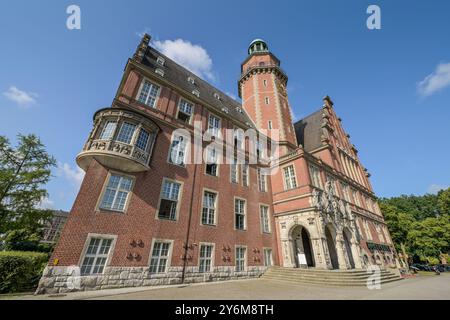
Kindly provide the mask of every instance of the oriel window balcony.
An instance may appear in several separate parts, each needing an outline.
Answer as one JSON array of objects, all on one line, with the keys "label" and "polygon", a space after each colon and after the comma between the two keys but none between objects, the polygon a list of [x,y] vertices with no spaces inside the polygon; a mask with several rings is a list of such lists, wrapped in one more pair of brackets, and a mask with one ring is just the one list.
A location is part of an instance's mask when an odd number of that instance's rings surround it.
[{"label": "oriel window balcony", "polygon": [[112,108],[98,110],[94,116],[94,126],[82,151],[77,157],[77,163],[85,171],[92,159],[95,159],[103,165],[109,168],[127,172],[141,172],[149,169],[149,164],[155,139],[159,130],[158,126],[151,120],[140,114],[126,109]]}]

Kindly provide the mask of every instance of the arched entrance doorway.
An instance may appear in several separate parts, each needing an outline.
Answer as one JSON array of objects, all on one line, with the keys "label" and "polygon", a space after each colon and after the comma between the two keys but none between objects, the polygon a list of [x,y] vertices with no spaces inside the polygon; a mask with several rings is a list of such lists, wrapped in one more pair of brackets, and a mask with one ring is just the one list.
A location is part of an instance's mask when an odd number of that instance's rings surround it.
[{"label": "arched entrance doorway", "polygon": [[325,232],[327,243],[329,254],[331,260],[332,268],[335,269],[339,269],[339,265],[338,260],[335,243],[335,238],[332,234],[330,230],[330,226],[325,227]]},{"label": "arched entrance doorway", "polygon": [[350,266],[351,270],[355,268],[355,264],[354,259],[352,254],[351,241],[350,243],[351,235],[349,235],[349,231],[346,229],[344,229],[343,234],[344,241],[346,252]]},{"label": "arched entrance doorway", "polygon": [[306,263],[308,267],[313,267],[315,266],[313,250],[312,249],[310,237],[308,231],[302,225],[298,225],[293,228],[291,235],[292,237],[295,266],[299,267],[304,264],[301,263],[299,255],[304,254],[305,260],[306,258]]}]

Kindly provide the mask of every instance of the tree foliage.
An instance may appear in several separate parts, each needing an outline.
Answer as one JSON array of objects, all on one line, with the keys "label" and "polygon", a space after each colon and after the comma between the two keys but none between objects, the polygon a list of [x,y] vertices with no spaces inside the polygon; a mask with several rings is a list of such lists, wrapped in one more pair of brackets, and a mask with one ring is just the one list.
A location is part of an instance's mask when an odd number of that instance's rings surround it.
[{"label": "tree foliage", "polygon": [[[34,135],[18,135],[18,144],[16,148],[12,147],[6,137],[0,136],[0,235],[4,240],[8,238],[8,234],[18,230],[25,241],[35,239],[36,235],[40,234],[43,225],[51,215],[51,211],[37,208],[42,199],[47,196],[47,192],[44,187],[51,177],[51,170],[56,162],[54,158],[47,153],[39,138]],[[18,232],[9,236],[14,238]]]},{"label": "tree foliage", "polygon": [[432,194],[428,194],[421,196],[408,196],[404,195],[397,197],[380,199],[380,207],[382,211],[394,242],[397,249],[400,249],[400,244],[403,243],[410,257],[418,257],[420,261],[436,262],[440,257],[450,254],[450,187],[446,190],[442,190],[436,195]]}]

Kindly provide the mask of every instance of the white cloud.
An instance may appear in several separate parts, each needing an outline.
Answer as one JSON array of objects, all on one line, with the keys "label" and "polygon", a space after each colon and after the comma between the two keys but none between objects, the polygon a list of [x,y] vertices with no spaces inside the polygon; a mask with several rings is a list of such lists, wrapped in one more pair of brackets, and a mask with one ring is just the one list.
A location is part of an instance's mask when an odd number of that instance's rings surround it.
[{"label": "white cloud", "polygon": [[441,185],[435,184],[431,184],[433,185],[430,185],[427,191],[427,193],[433,194],[437,194],[440,190],[446,189],[447,187]]},{"label": "white cloud", "polygon": [[47,197],[43,197],[40,202],[37,206],[40,209],[54,209],[54,201],[51,200]]},{"label": "white cloud", "polygon": [[15,86],[10,86],[8,90],[2,93],[8,99],[14,102],[20,107],[27,107],[36,102],[35,98],[39,95],[29,92],[24,91],[19,89]]},{"label": "white cloud", "polygon": [[418,84],[417,89],[420,95],[424,96],[428,96],[446,87],[450,86],[450,63],[442,63],[437,66],[435,71],[429,75],[423,80]]},{"label": "white cloud", "polygon": [[215,77],[212,71],[212,67],[213,65],[212,60],[206,50],[201,46],[192,44],[191,42],[181,39],[177,39],[175,40],[168,40],[160,41],[158,40],[154,42],[154,46],[165,55],[183,66],[200,77],[215,81]]},{"label": "white cloud", "polygon": [[68,180],[72,183],[78,188],[81,184],[84,177],[85,173],[81,168],[77,167],[74,169],[67,163],[60,163],[59,161],[57,168],[57,175],[61,177],[63,177]]}]

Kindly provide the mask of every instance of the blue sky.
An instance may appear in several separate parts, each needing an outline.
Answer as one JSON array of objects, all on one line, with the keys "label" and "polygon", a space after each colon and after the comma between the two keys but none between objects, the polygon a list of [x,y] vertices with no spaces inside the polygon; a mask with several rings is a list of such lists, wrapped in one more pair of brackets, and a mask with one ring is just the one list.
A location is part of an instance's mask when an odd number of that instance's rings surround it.
[{"label": "blue sky", "polygon": [[[139,34],[145,31],[151,34],[154,45],[175,55],[194,71],[225,92],[236,95],[240,64],[245,57],[248,44],[253,38],[263,38],[268,42],[270,50],[282,61],[282,67],[288,74],[290,103],[298,119],[320,108],[324,95],[330,95],[352,141],[357,146],[362,163],[372,174],[371,181],[378,196],[390,196],[431,192],[450,185],[450,104],[450,43],[448,39],[450,28],[450,1],[290,1],[95,1],[3,1],[0,13],[0,110],[0,134],[8,137],[14,142],[17,133],[37,133],[59,163],[48,186],[50,197],[45,202],[46,206],[70,210],[83,175],[74,160],[84,143],[91,128],[93,111],[110,105],[122,75],[123,68],[139,42]],[[71,3],[81,7],[81,30],[67,30],[66,25],[66,9]],[[381,30],[370,30],[366,28],[367,8],[371,3],[381,7]]]}]

